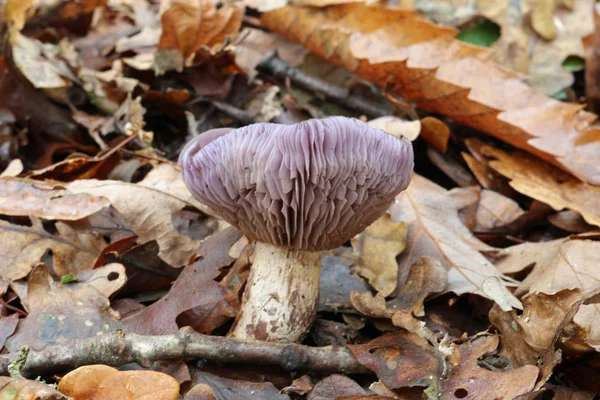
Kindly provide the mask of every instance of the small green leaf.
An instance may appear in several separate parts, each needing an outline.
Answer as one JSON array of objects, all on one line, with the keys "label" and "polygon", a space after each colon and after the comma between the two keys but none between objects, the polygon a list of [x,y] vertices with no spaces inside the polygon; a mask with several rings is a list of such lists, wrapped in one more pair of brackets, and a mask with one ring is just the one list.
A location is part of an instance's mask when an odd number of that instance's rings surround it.
[{"label": "small green leaf", "polygon": [[489,47],[501,36],[500,27],[496,24],[486,19],[485,21],[474,27],[461,32],[456,37],[456,39],[475,45],[485,47]]},{"label": "small green leaf", "polygon": [[75,282],[77,282],[77,278],[76,276],[72,274],[68,274],[61,277],[61,280],[60,280],[62,284],[67,284]]},{"label": "small green leaf", "polygon": [[571,72],[577,72],[583,70],[585,66],[585,60],[582,58],[578,56],[571,55],[566,58],[562,64],[563,68]]}]

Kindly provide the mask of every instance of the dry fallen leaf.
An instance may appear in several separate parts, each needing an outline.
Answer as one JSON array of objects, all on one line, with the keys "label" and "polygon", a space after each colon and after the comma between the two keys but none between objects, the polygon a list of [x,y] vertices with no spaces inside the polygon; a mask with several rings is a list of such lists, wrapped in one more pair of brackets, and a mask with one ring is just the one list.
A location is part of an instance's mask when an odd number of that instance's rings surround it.
[{"label": "dry fallen leaf", "polygon": [[174,69],[182,72],[184,65],[190,65],[195,56],[206,57],[206,52],[210,55],[228,42],[235,38],[240,29],[243,13],[243,9],[233,4],[225,5],[218,9],[210,0],[172,0],[167,8],[161,15],[162,30],[155,59],[157,70],[162,72]]},{"label": "dry fallen leaf", "polygon": [[333,374],[328,377],[323,379],[316,383],[314,387],[308,395],[307,400],[335,400],[344,397],[366,395],[367,391],[360,386],[360,385],[350,378],[343,375]]},{"label": "dry fallen leaf", "polygon": [[368,227],[361,233],[351,240],[354,251],[354,255],[357,259],[358,273],[368,280],[369,284],[385,297],[392,293],[396,287],[398,279],[398,264],[395,257],[404,250],[406,242],[407,224],[400,222],[392,222],[389,215],[385,214]]},{"label": "dry fallen leaf", "polygon": [[177,268],[186,264],[196,251],[201,242],[187,236],[183,236],[178,233],[173,223],[173,214],[185,208],[192,205],[171,195],[168,191],[122,182],[107,180],[102,181],[94,180],[78,180],[65,185],[70,192],[77,193],[86,193],[90,195],[107,198],[115,209],[121,214],[127,223],[137,235],[141,244],[156,239],[160,248],[159,256],[167,263]]},{"label": "dry fallen leaf", "polygon": [[472,340],[462,344],[458,347],[460,363],[450,370],[448,377],[444,380],[441,389],[440,400],[453,400],[457,398],[482,399],[512,399],[518,395],[531,391],[535,384],[539,373],[538,368],[532,365],[528,365],[515,369],[503,372],[492,371],[478,366],[478,359],[485,354],[495,351],[498,344],[498,336],[480,336]]},{"label": "dry fallen leaf", "polygon": [[95,197],[84,194],[72,194],[59,185],[36,181],[16,178],[0,178],[0,213],[5,215],[18,216],[33,216],[46,219],[65,220],[77,220],[87,217],[104,208],[110,206],[110,202],[104,197]]},{"label": "dry fallen leaf", "polygon": [[[399,259],[398,287],[402,287],[410,268],[419,258],[427,256],[437,259],[448,270],[448,285],[446,290],[459,294],[466,293],[475,293],[487,297],[482,289],[483,282],[489,277],[497,277],[505,282],[507,278],[478,251],[492,249],[474,237],[461,220],[458,214],[459,205],[449,195],[448,191],[423,177],[415,174],[408,188],[398,196],[390,211],[392,221],[400,221],[408,224],[408,233],[406,247]],[[504,287],[513,307],[520,308],[520,302]]]},{"label": "dry fallen leaf", "polygon": [[395,332],[386,334],[365,344],[347,346],[355,357],[362,365],[376,373],[377,377],[391,389],[395,389],[408,386],[424,386],[437,385],[442,369],[442,363],[432,346],[424,339],[416,335],[406,332]]},{"label": "dry fallen leaf", "polygon": [[75,400],[110,400],[119,399],[176,400],[179,396],[179,384],[175,379],[168,375],[160,372],[140,370],[122,371],[103,365],[89,365],[77,369],[64,376],[59,382],[58,389]]},{"label": "dry fallen leaf", "polygon": [[[493,307],[489,314],[490,322],[501,332],[501,353],[507,356],[511,361],[513,366],[518,367],[526,365],[537,365],[539,361],[554,342],[557,331],[571,306],[581,298],[581,292],[577,290],[564,290],[552,295],[540,293],[530,294],[523,298],[524,312],[520,315],[512,311],[506,312],[502,311],[497,307]],[[579,343],[568,343],[561,343],[562,346],[574,350]]]},{"label": "dry fallen leaf", "polygon": [[432,257],[425,256],[416,260],[411,267],[403,286],[398,288],[399,290],[395,297],[387,303],[387,306],[393,309],[398,309],[409,310],[416,316],[421,317],[425,315],[424,304],[425,299],[431,294],[443,292],[446,288],[447,284],[447,272],[442,263]]},{"label": "dry fallen leaf", "polygon": [[482,232],[504,227],[514,221],[525,213],[515,201],[494,191],[485,189],[481,191],[480,200],[478,204],[475,219],[476,224],[473,230]]},{"label": "dry fallen leaf", "polygon": [[[589,240],[571,240],[567,238],[541,243],[526,243],[505,249],[499,255],[504,257],[497,262],[498,269],[506,273],[515,273],[533,265],[533,268],[517,292],[532,294],[539,293],[550,295],[556,294],[566,289],[580,289],[579,298],[584,294],[597,289],[600,281],[600,275],[595,261],[600,253],[600,242]],[[589,346],[600,346],[600,306],[593,304],[581,306],[575,317],[575,321],[585,334]]]},{"label": "dry fallen leaf", "polygon": [[0,242],[5,244],[3,248],[4,256],[0,262],[0,276],[6,280],[16,280],[26,277],[34,266],[50,251],[53,269],[59,276],[76,273],[93,267],[102,249],[106,244],[101,237],[96,237],[85,232],[79,232],[60,222],[56,223],[57,234],[51,234],[43,228],[41,221],[34,219],[31,227],[12,224],[4,221],[0,221]]},{"label": "dry fallen leaf", "polygon": [[538,243],[525,243],[504,249],[498,254],[499,260],[496,264],[499,270],[505,273],[515,273],[533,265],[534,267],[530,274],[525,278],[518,292],[523,293],[530,292],[540,292],[552,294],[564,289],[581,289],[585,292],[589,292],[597,288],[600,280],[600,274],[595,265],[594,261],[600,253],[600,242],[589,240],[571,240],[567,238]]},{"label": "dry fallen leaf", "polygon": [[178,328],[177,320],[183,312],[190,311],[194,312],[194,319],[187,322],[198,330],[208,333],[221,324],[234,316],[236,311],[230,303],[231,299],[228,296],[228,289],[213,280],[220,274],[219,268],[226,266],[234,260],[229,257],[229,248],[240,238],[241,233],[232,227],[210,237],[202,246],[199,251],[199,260],[185,267],[169,292],[159,300],[143,310],[123,320],[123,324],[131,331],[142,334],[166,334],[175,333]]},{"label": "dry fallen leaf", "polygon": [[517,152],[510,154],[489,146],[484,146],[480,150],[492,160],[487,163],[490,167],[511,180],[509,185],[517,191],[549,205],[557,211],[567,208],[580,213],[587,222],[600,227],[600,187],[583,183],[553,166],[543,162],[522,152]]},{"label": "dry fallen leaf", "polygon": [[290,400],[289,396],[281,393],[271,382],[256,382],[251,382],[241,379],[242,380],[225,378],[203,371],[195,371],[192,384],[203,384],[212,388],[213,392],[219,394],[219,400],[252,400],[256,399],[275,400]]},{"label": "dry fallen leaf", "polygon": [[35,350],[42,350],[46,345],[55,344],[61,344],[66,345],[76,339],[94,337],[99,334],[111,332],[122,327],[111,310],[109,300],[93,286],[85,282],[79,283],[62,284],[53,281],[46,266],[38,265],[31,273],[28,281],[27,296],[27,303],[29,307],[29,315],[20,321],[15,334],[7,340],[6,346],[9,351],[15,351],[23,345],[28,345]]},{"label": "dry fallen leaf", "polygon": [[310,50],[330,60],[396,94],[434,111],[487,133],[562,167],[586,182],[600,184],[600,165],[597,161],[600,148],[598,128],[589,125],[597,116],[583,111],[581,105],[565,103],[547,97],[523,83],[521,77],[489,61],[490,51],[455,40],[456,30],[431,23],[410,12],[353,4],[318,9],[289,6],[262,14],[261,21],[268,28],[306,46]]}]

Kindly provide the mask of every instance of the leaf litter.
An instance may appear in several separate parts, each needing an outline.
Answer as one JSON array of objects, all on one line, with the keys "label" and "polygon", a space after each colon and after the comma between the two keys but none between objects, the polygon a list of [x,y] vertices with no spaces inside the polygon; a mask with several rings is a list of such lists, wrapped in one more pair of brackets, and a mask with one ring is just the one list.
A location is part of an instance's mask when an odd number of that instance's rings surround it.
[{"label": "leaf litter", "polygon": [[[596,25],[597,13],[591,1],[500,2],[449,0],[402,2],[394,7],[362,1],[248,1],[217,3],[208,0],[37,2],[8,0],[4,5],[0,70],[0,247],[2,374],[0,394],[20,398],[114,399],[118,398],[183,399],[491,399],[592,398],[599,387],[578,372],[596,367],[600,342],[598,245],[600,138],[593,107]],[[292,123],[330,115],[354,116],[394,136],[410,138],[415,148],[415,173],[407,190],[399,194],[385,214],[344,246],[325,252],[322,262],[318,313],[300,348],[265,342],[258,355],[252,352],[257,343],[237,341],[227,335],[241,306],[254,245],[209,207],[191,196],[176,160],[187,141],[213,128],[244,126],[252,122]],[[141,351],[140,340],[154,341],[126,365],[105,353],[77,353],[78,346],[122,340],[122,353]],[[184,356],[198,343],[182,334],[184,327],[222,342],[197,356]],[[71,350],[64,364],[49,360],[40,374],[33,366],[47,351],[55,355]],[[305,370],[318,356],[329,369]],[[35,380],[38,376],[57,385],[56,389]],[[247,360],[262,360],[244,369]]]}]

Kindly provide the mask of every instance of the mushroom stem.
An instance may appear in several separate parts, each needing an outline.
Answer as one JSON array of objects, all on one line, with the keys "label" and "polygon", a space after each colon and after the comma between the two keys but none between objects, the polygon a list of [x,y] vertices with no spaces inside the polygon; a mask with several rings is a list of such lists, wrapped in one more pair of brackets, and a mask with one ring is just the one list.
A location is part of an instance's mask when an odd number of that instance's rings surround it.
[{"label": "mushroom stem", "polygon": [[322,253],[298,250],[286,249],[262,242],[255,242],[254,258],[242,300],[242,305],[229,335],[237,339],[256,340],[285,343],[292,343],[301,339],[309,329],[317,312],[319,294],[320,272]]}]

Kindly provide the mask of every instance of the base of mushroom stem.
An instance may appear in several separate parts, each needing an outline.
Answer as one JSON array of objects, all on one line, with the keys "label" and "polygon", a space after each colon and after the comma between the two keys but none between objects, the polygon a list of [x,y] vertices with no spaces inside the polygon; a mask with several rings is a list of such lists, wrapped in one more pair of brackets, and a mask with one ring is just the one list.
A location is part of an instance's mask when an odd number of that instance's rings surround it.
[{"label": "base of mushroom stem", "polygon": [[253,260],[243,297],[241,309],[228,336],[241,339],[288,343],[298,342],[308,332],[317,312],[319,297],[319,288],[322,253],[285,249],[265,243],[257,242],[253,254]]}]

